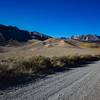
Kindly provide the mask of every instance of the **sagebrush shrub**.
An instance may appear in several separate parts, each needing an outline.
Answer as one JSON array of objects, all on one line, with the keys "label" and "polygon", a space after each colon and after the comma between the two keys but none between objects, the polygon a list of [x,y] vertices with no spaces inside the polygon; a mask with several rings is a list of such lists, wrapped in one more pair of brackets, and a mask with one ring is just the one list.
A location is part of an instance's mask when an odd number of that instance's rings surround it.
[{"label": "sagebrush shrub", "polygon": [[100,60],[100,55],[73,55],[75,56],[70,56],[54,57],[50,57],[52,58],[48,57],[38,56],[29,58],[27,59],[15,59],[17,58],[13,59],[11,58],[3,60],[0,61],[0,72],[8,73],[6,74],[5,74],[6,76],[9,73],[16,74],[16,75],[23,74],[29,74],[42,72],[46,72],[51,71],[56,68],[57,69],[66,68],[70,68],[70,66],[75,66],[76,68],[76,64],[78,67],[79,65],[87,62],[90,61]]}]

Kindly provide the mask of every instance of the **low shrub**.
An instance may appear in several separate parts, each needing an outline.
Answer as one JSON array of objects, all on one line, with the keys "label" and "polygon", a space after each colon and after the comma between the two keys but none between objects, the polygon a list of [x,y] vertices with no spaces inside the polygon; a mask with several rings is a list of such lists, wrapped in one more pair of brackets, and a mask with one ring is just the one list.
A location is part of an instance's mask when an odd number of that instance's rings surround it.
[{"label": "low shrub", "polygon": [[28,59],[23,59],[19,60],[13,59],[4,60],[0,61],[0,73],[8,73],[4,75],[6,75],[10,73],[11,74],[13,74],[17,76],[18,75],[27,74],[32,75],[34,72],[34,74],[41,73],[45,73],[49,71],[53,71],[54,69],[69,68],[71,67],[69,66],[76,66],[74,67],[81,65],[79,64],[83,64],[87,62],[98,60],[100,60],[100,55],[74,55],[76,56],[71,56],[55,57],[50,57],[52,58],[40,56],[32,57]]},{"label": "low shrub", "polygon": [[62,56],[64,57],[52,57],[51,60],[52,65],[55,69],[56,66],[58,68],[67,67],[69,58],[66,56]]},{"label": "low shrub", "polygon": [[30,58],[27,60],[25,59],[18,62],[16,62],[18,63],[14,65],[16,66],[14,66],[17,72],[26,73],[34,73],[44,71],[47,69],[49,69],[51,66],[51,62],[49,57],[37,56],[35,57]]}]

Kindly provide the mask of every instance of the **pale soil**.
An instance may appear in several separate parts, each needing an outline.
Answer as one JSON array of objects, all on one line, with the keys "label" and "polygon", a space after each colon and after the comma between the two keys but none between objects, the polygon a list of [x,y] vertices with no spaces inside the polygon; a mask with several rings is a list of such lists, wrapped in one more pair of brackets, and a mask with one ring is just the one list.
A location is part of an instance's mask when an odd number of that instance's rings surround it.
[{"label": "pale soil", "polygon": [[92,48],[94,49],[90,48],[80,48],[72,47],[64,46],[60,46],[48,47],[48,48],[40,46],[34,45],[36,46],[29,47],[25,46],[27,47],[22,47],[12,48],[14,47],[9,48],[9,51],[4,53],[0,53],[0,59],[4,59],[7,58],[5,59],[12,57],[19,58],[17,59],[21,58],[25,58],[33,56],[40,56],[38,55],[44,56],[48,56],[46,57],[50,56],[48,57],[57,56],[63,56],[74,55],[78,55],[76,54],[81,55],[85,55],[89,54],[87,55],[92,54],[100,54],[100,48]]},{"label": "pale soil", "polygon": [[[18,58],[20,58],[24,59],[22,58],[27,58],[33,56],[40,56],[38,55],[50,57],[55,56],[62,56],[75,55],[79,54],[78,55],[96,54],[100,54],[100,48],[86,48],[88,47],[84,48],[80,47],[80,44],[82,44],[78,41],[74,41],[72,42],[68,41],[66,42],[62,40],[56,39],[50,39],[43,41],[33,40],[27,43],[20,46],[4,47],[3,47],[5,52],[3,54],[1,51],[0,55],[0,59],[5,59],[13,57],[20,59]],[[44,43],[45,41],[45,45]]]},{"label": "pale soil", "polygon": [[38,81],[34,83],[34,82],[29,84],[25,86],[19,87],[14,88],[10,90],[6,90],[1,96],[0,94],[0,100],[100,100],[100,61],[99,61],[92,64],[86,65],[85,67],[77,68],[74,69],[69,71],[61,72],[55,74],[49,75],[48,74],[47,78],[39,80]]}]

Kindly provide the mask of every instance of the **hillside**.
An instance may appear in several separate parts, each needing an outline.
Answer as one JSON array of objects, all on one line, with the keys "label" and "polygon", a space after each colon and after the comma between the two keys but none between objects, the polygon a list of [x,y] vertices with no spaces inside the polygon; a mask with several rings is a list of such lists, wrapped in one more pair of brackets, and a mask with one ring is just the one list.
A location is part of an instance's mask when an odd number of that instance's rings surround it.
[{"label": "hillside", "polygon": [[78,40],[83,41],[86,42],[84,41],[89,42],[100,42],[100,36],[89,34],[86,35],[74,36],[71,37],[71,39],[75,39]]},{"label": "hillside", "polygon": [[12,40],[20,42],[26,42],[31,39],[44,40],[49,38],[49,36],[43,34],[38,32],[29,32],[25,30],[22,30],[20,29],[15,26],[10,26],[0,25],[0,45],[3,45],[9,43],[9,41],[14,41]]}]

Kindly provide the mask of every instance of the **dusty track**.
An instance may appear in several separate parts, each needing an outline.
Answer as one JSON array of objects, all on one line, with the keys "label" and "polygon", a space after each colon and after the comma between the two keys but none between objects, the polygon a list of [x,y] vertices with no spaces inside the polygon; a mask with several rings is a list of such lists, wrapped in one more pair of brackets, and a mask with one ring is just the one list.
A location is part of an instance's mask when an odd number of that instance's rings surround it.
[{"label": "dusty track", "polygon": [[0,100],[100,100],[100,61],[99,61],[92,64],[90,64],[85,67],[77,68],[67,72],[61,72],[53,75],[49,75],[46,79],[42,79],[39,81],[35,83],[31,83],[26,86],[21,87],[16,89],[15,88],[11,89],[13,90],[5,91],[3,95],[0,96]]}]

